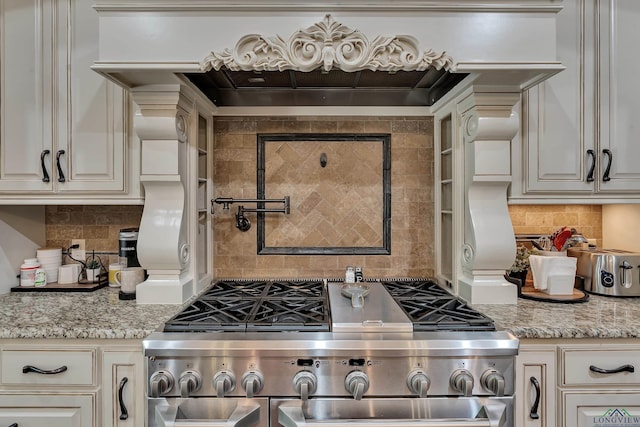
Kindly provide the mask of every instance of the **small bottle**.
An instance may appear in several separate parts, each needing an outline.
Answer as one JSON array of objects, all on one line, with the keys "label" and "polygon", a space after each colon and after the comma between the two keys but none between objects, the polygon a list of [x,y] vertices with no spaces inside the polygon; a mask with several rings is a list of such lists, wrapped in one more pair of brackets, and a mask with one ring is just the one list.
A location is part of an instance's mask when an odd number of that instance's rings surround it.
[{"label": "small bottle", "polygon": [[358,282],[362,282],[364,281],[362,267],[360,266],[356,266],[355,269],[355,281]]},{"label": "small bottle", "polygon": [[347,283],[355,283],[355,272],[354,267],[350,266],[349,265],[346,269],[344,282]]},{"label": "small bottle", "polygon": [[20,268],[20,285],[26,287],[30,287],[35,285],[36,272],[41,266],[37,259],[38,258],[32,258],[28,259],[25,259],[23,263]]}]

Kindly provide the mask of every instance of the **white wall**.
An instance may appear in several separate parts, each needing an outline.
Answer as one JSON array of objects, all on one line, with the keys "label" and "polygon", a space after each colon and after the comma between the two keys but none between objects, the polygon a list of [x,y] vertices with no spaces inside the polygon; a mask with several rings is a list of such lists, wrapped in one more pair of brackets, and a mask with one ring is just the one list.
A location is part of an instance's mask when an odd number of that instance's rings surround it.
[{"label": "white wall", "polygon": [[45,242],[45,223],[44,206],[1,206],[0,211],[0,295],[9,292],[10,288],[19,284],[19,280],[16,277],[20,270],[20,266],[25,258],[35,258],[37,248],[43,246]]},{"label": "white wall", "polygon": [[640,252],[640,205],[603,205],[602,211],[603,233],[603,248],[626,250],[636,252]]}]

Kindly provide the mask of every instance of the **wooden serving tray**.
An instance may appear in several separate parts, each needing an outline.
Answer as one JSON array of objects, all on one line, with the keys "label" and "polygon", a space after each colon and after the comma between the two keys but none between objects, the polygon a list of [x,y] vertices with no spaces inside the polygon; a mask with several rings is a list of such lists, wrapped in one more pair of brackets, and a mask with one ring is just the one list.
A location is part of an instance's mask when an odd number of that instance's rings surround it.
[{"label": "wooden serving tray", "polygon": [[85,278],[78,283],[62,284],[55,282],[48,283],[44,286],[38,287],[33,286],[27,287],[17,286],[10,289],[11,292],[91,292],[104,287],[108,285],[108,274],[101,274],[99,277],[99,282],[88,283]]},{"label": "wooden serving tray", "polygon": [[520,298],[547,302],[562,303],[577,303],[589,301],[589,295],[584,291],[574,288],[572,295],[551,295],[538,290],[531,286],[523,286],[521,290]]}]

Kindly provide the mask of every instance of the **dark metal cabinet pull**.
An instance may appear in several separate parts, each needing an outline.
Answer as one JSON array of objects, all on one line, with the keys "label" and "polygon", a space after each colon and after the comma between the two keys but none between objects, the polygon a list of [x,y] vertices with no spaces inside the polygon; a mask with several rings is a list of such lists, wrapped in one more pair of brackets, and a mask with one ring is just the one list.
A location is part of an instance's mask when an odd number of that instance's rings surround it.
[{"label": "dark metal cabinet pull", "polygon": [[14,423],[8,426],[9,427],[18,427],[18,423]]},{"label": "dark metal cabinet pull", "polygon": [[628,372],[632,373],[636,371],[633,365],[632,365],[626,364],[628,365],[623,365],[617,368],[611,369],[605,369],[597,367],[594,365],[589,366],[589,370],[596,373],[607,374],[611,374],[623,372]]},{"label": "dark metal cabinet pull", "polygon": [[34,373],[50,375],[63,373],[64,372],[68,370],[67,366],[62,366],[59,368],[51,370],[44,370],[31,365],[26,365],[22,367],[22,372],[26,374],[27,373],[33,372]]},{"label": "dark metal cabinet pull", "polygon": [[534,376],[530,377],[530,381],[533,386],[535,390],[535,399],[530,411],[530,418],[535,420],[539,419],[538,409],[540,401],[541,393],[540,385],[537,379]]},{"label": "dark metal cabinet pull", "polygon": [[591,157],[592,161],[591,165],[588,172],[586,179],[587,182],[593,182],[594,180],[594,174],[596,162],[596,158],[594,150],[588,149],[587,154]]},{"label": "dark metal cabinet pull", "polygon": [[123,399],[123,394],[124,388],[127,382],[128,382],[128,378],[127,377],[123,377],[119,384],[118,393],[118,400],[119,402],[121,415],[119,417],[120,420],[127,420],[128,418],[128,412]]},{"label": "dark metal cabinet pull", "polygon": [[61,155],[65,154],[65,150],[58,150],[56,154],[56,162],[58,173],[58,182],[64,182],[67,180],[66,179],[63,172],[61,167],[60,160]]},{"label": "dark metal cabinet pull", "polygon": [[606,182],[610,181],[610,176],[609,176],[612,163],[612,160],[613,156],[611,150],[607,149],[602,149],[603,153],[608,156],[608,161],[607,166],[603,175],[603,176],[602,180]]},{"label": "dark metal cabinet pull", "polygon": [[41,156],[40,161],[41,159],[41,165],[43,176],[42,181],[46,183],[50,182],[50,178],[46,168],[45,162],[44,160],[47,155],[50,154],[50,150],[46,149],[41,152]]}]

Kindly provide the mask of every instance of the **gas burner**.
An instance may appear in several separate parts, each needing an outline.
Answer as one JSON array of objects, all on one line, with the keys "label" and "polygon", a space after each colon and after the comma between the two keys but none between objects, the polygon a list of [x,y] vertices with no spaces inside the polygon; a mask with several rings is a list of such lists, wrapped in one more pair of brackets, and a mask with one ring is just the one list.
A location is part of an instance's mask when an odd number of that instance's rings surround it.
[{"label": "gas burner", "polygon": [[271,282],[265,297],[268,298],[279,298],[283,297],[290,298],[323,298],[323,287],[321,282],[317,281],[276,281]]},{"label": "gas burner", "polygon": [[396,281],[382,281],[384,286],[398,304],[412,321],[414,331],[436,331],[441,330],[456,331],[495,331],[493,320],[472,308],[463,300],[451,294],[434,282],[429,280],[412,282]]},{"label": "gas burner", "polygon": [[276,328],[279,330],[288,330],[295,331],[299,330],[310,331],[329,331],[328,315],[324,299],[298,299],[286,298],[278,300],[263,300],[259,306],[251,321],[247,323],[247,330],[272,330]]},{"label": "gas burner", "polygon": [[198,332],[221,331],[241,331],[245,330],[245,324],[251,313],[253,312],[258,301],[256,300],[244,300],[236,298],[234,299],[199,299],[193,303],[165,324],[165,332]]},{"label": "gas burner", "polygon": [[326,332],[330,331],[329,312],[326,294],[322,281],[261,281],[223,280],[215,283],[200,297],[180,313],[165,323],[165,332],[257,331],[321,331]]},{"label": "gas burner", "polygon": [[213,298],[217,299],[224,298],[242,298],[246,297],[253,298],[258,298],[262,296],[269,282],[265,281],[218,281],[200,298],[204,299]]}]

